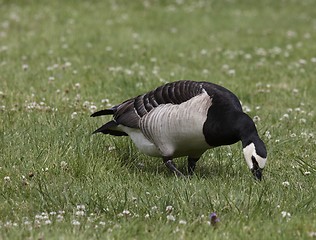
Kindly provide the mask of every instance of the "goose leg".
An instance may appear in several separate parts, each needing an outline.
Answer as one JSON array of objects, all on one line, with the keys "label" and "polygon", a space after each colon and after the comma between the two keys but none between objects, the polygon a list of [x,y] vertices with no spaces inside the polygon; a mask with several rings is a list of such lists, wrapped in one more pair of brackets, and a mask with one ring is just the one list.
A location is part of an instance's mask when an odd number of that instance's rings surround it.
[{"label": "goose leg", "polygon": [[184,176],[176,167],[172,160],[172,158],[164,157],[163,160],[166,166],[173,172],[178,176],[180,177],[184,177]]},{"label": "goose leg", "polygon": [[194,157],[196,158],[192,157],[188,157],[188,171],[189,175],[193,175],[196,165],[196,163],[199,159],[199,156],[198,158]]}]

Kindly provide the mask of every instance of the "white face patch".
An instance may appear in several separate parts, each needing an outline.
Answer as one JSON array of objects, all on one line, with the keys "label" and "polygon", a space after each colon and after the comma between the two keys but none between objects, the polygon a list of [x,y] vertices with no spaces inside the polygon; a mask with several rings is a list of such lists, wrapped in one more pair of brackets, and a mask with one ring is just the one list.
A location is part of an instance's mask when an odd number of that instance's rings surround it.
[{"label": "white face patch", "polygon": [[251,169],[253,168],[253,164],[252,157],[254,157],[258,164],[261,169],[263,169],[266,163],[267,158],[263,158],[256,153],[256,151],[254,143],[252,143],[250,144],[244,148],[243,147],[243,151],[244,157],[249,168]]}]

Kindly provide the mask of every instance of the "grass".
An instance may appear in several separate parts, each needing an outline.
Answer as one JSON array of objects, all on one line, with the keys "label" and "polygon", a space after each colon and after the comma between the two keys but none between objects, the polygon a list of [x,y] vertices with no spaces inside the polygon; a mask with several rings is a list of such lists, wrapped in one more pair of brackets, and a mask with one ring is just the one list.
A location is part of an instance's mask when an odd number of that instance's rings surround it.
[{"label": "grass", "polygon": [[[180,239],[309,239],[316,235],[315,189],[316,171],[315,127],[316,25],[314,1],[202,1],[29,1],[25,2],[0,0],[0,226],[0,239],[150,239],[155,238]],[[243,159],[240,143],[208,151],[198,163],[195,176],[191,180],[178,179],[169,172],[160,159],[150,158],[139,153],[128,139],[90,134],[109,118],[89,119],[91,112],[117,103],[158,86],[167,81],[174,81],[180,79],[203,80],[221,84],[237,94],[251,117],[258,116],[260,120],[256,123],[260,134],[267,145],[269,160],[261,183],[254,181]],[[221,220],[216,229],[209,225],[209,215],[215,211]],[[177,165],[184,170],[186,166],[185,159],[177,159]]]}]

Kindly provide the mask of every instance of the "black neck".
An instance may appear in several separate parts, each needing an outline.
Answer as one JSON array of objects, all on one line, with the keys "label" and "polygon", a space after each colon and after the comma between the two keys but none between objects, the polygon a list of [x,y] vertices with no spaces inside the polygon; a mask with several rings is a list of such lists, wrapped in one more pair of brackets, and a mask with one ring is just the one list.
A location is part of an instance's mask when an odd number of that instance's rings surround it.
[{"label": "black neck", "polygon": [[244,114],[242,122],[244,122],[243,123],[240,129],[240,136],[242,143],[242,147],[244,148],[250,144],[252,143],[255,145],[256,153],[260,156],[266,158],[267,156],[266,148],[264,143],[263,142],[260,138],[257,131],[256,127],[252,119],[246,114]]}]

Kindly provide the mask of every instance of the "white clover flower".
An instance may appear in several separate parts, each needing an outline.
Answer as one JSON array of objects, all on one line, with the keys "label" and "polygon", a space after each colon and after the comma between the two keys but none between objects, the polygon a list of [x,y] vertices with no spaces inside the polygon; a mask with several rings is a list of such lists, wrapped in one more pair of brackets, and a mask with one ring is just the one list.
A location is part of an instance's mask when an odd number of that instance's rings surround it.
[{"label": "white clover flower", "polygon": [[271,135],[269,131],[267,131],[265,132],[265,136],[267,139],[271,139]]},{"label": "white clover flower", "polygon": [[[71,66],[71,62],[65,62],[63,66],[63,67],[67,68],[65,67],[70,67]],[[67,45],[66,49],[67,47],[68,49],[68,45],[67,44],[64,45]]]},{"label": "white clover flower", "polygon": [[47,225],[53,224],[52,223],[52,221],[48,219],[46,220],[45,220],[44,224]]},{"label": "white clover flower", "polygon": [[29,65],[27,64],[23,64],[22,67],[23,70],[25,71],[29,69]]},{"label": "white clover flower", "polygon": [[4,52],[8,50],[8,47],[6,46],[1,46],[0,51],[0,52]]},{"label": "white clover flower", "polygon": [[188,224],[186,223],[188,222],[184,220],[180,220],[179,223],[179,224],[184,225]]},{"label": "white clover flower", "polygon": [[281,214],[283,218],[290,218],[291,216],[291,214],[289,212],[283,211],[282,210]]},{"label": "white clover flower", "polygon": [[77,220],[72,220],[71,224],[75,226],[79,226],[80,224],[81,223]]},{"label": "white clover flower", "polygon": [[23,223],[23,224],[29,226],[27,225],[31,225],[31,222],[29,220],[25,220]]},{"label": "white clover flower", "polygon": [[108,151],[112,151],[116,149],[116,147],[114,146],[109,146],[108,149]]},{"label": "white clover flower", "polygon": [[298,63],[299,61],[299,64],[304,65],[308,62],[304,59],[299,59]]},{"label": "white clover flower", "polygon": [[203,74],[207,75],[209,72],[209,70],[207,69],[203,69],[202,71],[202,75]]},{"label": "white clover flower", "polygon": [[207,50],[206,49],[202,49],[200,52],[201,55],[206,55],[207,54]]},{"label": "white clover flower", "polygon": [[304,124],[306,123],[306,119],[305,118],[301,118],[300,120],[299,118],[299,123]]},{"label": "white clover flower", "polygon": [[167,214],[167,220],[170,221],[175,221],[176,219],[173,215],[169,214],[168,216]]},{"label": "white clover flower", "polygon": [[48,78],[49,83],[50,82],[51,82],[55,80],[55,77],[51,76]]},{"label": "white clover flower", "polygon": [[62,222],[64,220],[64,216],[59,214],[58,214],[56,218],[57,218],[57,222]]},{"label": "white clover flower", "polygon": [[90,107],[90,111],[93,111],[91,112],[96,111],[97,107],[98,106],[92,105]]},{"label": "white clover flower", "polygon": [[78,204],[76,207],[77,210],[80,210],[85,211],[85,205],[83,204]]},{"label": "white clover flower", "polygon": [[283,183],[282,181],[282,185],[286,187],[290,185],[291,184],[287,181],[284,181]]},{"label": "white clover flower", "polygon": [[304,175],[310,175],[312,173],[310,171],[306,171],[305,170]]},{"label": "white clover flower", "polygon": [[78,216],[85,216],[85,212],[83,210],[79,210],[77,211],[76,211],[75,215]]},{"label": "white clover flower", "polygon": [[251,112],[251,111],[250,107],[249,107],[245,105],[245,106],[242,107],[244,112],[246,113]]},{"label": "white clover flower", "polygon": [[[66,170],[68,166],[68,163],[64,161],[61,161],[60,164],[60,166],[62,170]],[[55,213],[56,215],[56,212]]]},{"label": "white clover flower", "polygon": [[125,69],[125,73],[128,75],[132,75],[133,73],[133,71],[129,69]]},{"label": "white clover flower", "polygon": [[71,115],[71,119],[73,119],[78,115],[77,112],[73,112]]},{"label": "white clover flower", "polygon": [[229,69],[227,72],[228,75],[231,76],[235,76],[236,72],[234,69]]},{"label": "white clover flower", "polygon": [[41,222],[39,220],[35,219],[34,222],[34,224],[38,227],[39,227]]},{"label": "white clover flower", "polygon": [[305,33],[303,37],[306,39],[310,39],[311,38],[311,34],[309,33]]},{"label": "white clover flower", "polygon": [[226,70],[225,71],[229,70],[229,65],[225,64],[223,65],[222,66],[222,70]]},{"label": "white clover flower", "polygon": [[131,214],[129,210],[123,210],[122,214],[126,216],[129,216]]},{"label": "white clover flower", "polygon": [[257,48],[255,51],[256,55],[262,56],[266,56],[267,54],[266,50],[262,48]]},{"label": "white clover flower", "polygon": [[86,108],[90,106],[91,105],[89,101],[84,101],[83,103],[83,107],[87,107]]},{"label": "white clover flower", "polygon": [[282,51],[282,49],[281,48],[276,46],[277,47],[274,47],[268,51],[273,55],[279,55]]},{"label": "white clover flower", "polygon": [[6,221],[8,222],[5,222],[3,226],[6,227],[12,227],[13,225],[11,221]]},{"label": "white clover flower", "polygon": [[281,120],[285,119],[289,119],[289,114],[285,113],[280,119]]},{"label": "white clover flower", "polygon": [[295,138],[297,136],[295,135],[297,134],[293,133],[289,135],[291,136],[289,137]]},{"label": "white clover flower", "polygon": [[138,82],[134,85],[138,88],[139,88],[143,86],[143,83],[142,82]]},{"label": "white clover flower", "polygon": [[248,54],[248,53],[244,55],[244,58],[247,60],[253,59],[252,58],[251,54]]},{"label": "white clover flower", "polygon": [[42,220],[46,220],[49,219],[48,214],[49,213],[43,212],[41,213],[42,217]]},{"label": "white clover flower", "polygon": [[311,237],[316,237],[316,232],[310,232],[307,234]]},{"label": "white clover flower", "polygon": [[170,205],[166,207],[166,212],[168,212],[168,213],[173,211],[173,206]]},{"label": "white clover flower", "polygon": [[5,176],[4,179],[5,182],[7,183],[11,182],[11,180],[9,176]]}]

